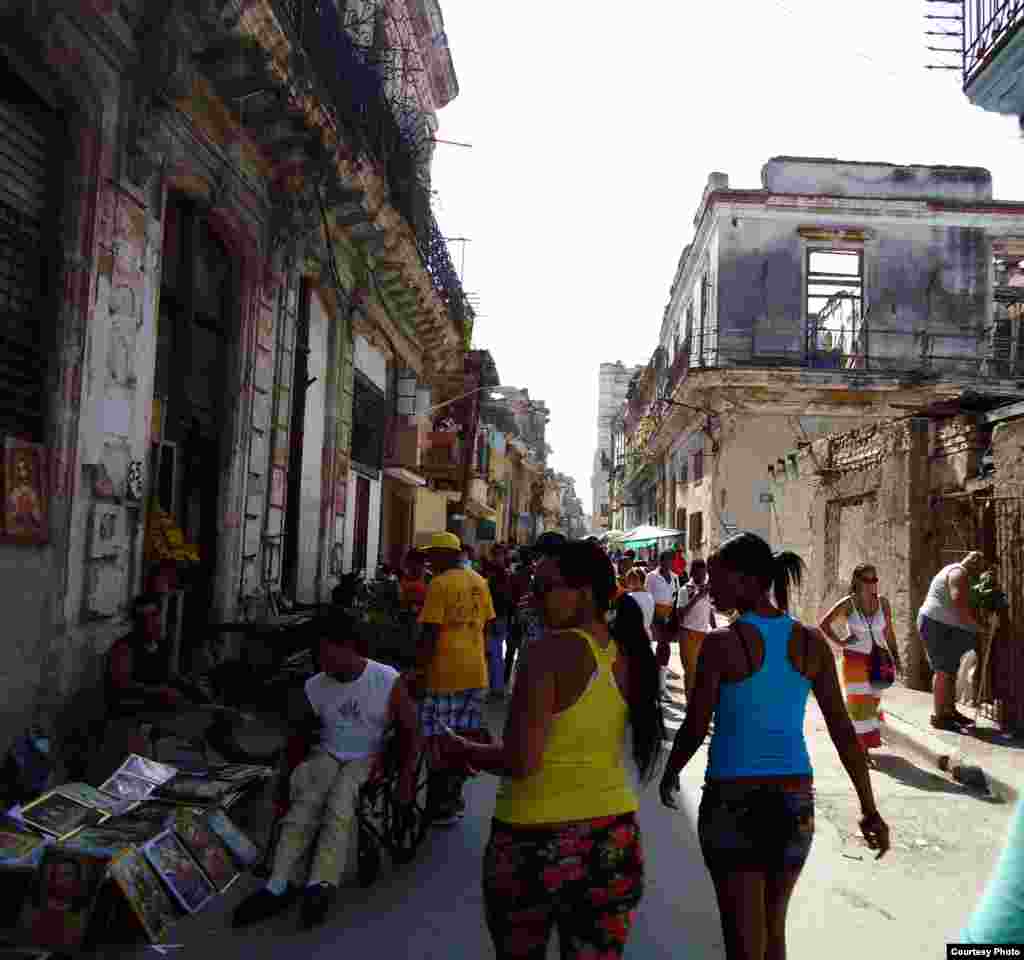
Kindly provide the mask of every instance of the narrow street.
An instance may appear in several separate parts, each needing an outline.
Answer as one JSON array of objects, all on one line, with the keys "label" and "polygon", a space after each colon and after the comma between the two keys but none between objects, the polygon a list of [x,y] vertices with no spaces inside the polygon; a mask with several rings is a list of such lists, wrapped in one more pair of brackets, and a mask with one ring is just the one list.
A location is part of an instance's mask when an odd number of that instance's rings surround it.
[{"label": "narrow street", "polygon": [[[920,761],[884,747],[872,778],[881,811],[892,829],[892,850],[878,863],[859,837],[855,796],[812,698],[808,708],[806,729],[817,785],[816,841],[790,910],[789,955],[798,960],[822,956],[826,944],[830,960],[859,960],[870,943],[885,957],[940,959],[974,906],[1000,848],[1012,807],[985,799],[925,768]],[[472,960],[494,956],[483,920],[480,871],[497,781],[483,776],[467,786],[468,815],[456,828],[431,830],[413,864],[394,871],[387,861],[373,888],[345,887],[327,926],[313,933],[296,933],[297,910],[259,926],[236,932],[229,928],[233,906],[262,882],[248,875],[202,913],[179,924],[168,939],[188,955],[200,950],[221,960],[302,957],[401,957],[417,960]],[[706,757],[705,746],[683,773],[682,803],[678,813],[661,807],[653,784],[643,796],[641,811],[649,886],[626,955],[641,960],[724,957],[714,893],[696,842],[695,824]],[[505,709],[493,706],[489,720],[492,729],[500,729]],[[673,706],[667,715],[673,733],[682,719],[682,710]],[[557,957],[557,938],[553,938],[548,957]],[[669,680],[675,696],[680,697],[680,682]],[[153,956],[148,946],[131,955]]]}]

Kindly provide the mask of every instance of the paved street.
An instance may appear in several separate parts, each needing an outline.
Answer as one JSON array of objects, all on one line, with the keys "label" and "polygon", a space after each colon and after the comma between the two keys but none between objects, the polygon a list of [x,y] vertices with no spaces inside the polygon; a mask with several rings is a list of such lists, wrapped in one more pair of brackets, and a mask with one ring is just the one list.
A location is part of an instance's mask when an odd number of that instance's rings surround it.
[{"label": "paved street", "polygon": [[[893,850],[878,863],[859,838],[855,797],[812,700],[806,725],[817,781],[818,809],[815,845],[790,911],[790,956],[796,958],[820,957],[826,949],[831,960],[860,960],[867,944],[879,945],[884,957],[943,958],[945,942],[959,929],[979,895],[1006,830],[1011,807],[984,799],[926,769],[922,762],[885,749],[873,778],[881,810],[892,828]],[[171,940],[223,960],[269,957],[336,957],[340,946],[351,956],[408,957],[418,960],[456,960],[494,956],[483,922],[479,872],[497,782],[486,776],[468,785],[468,816],[457,828],[431,830],[415,863],[394,872],[387,863],[373,889],[345,888],[330,923],[317,933],[295,934],[295,912],[243,932],[229,930],[230,909],[260,882],[245,876],[223,899],[177,927]],[[648,889],[627,955],[645,960],[674,957],[723,958],[714,894],[697,847],[694,826],[706,756],[703,748],[683,775],[683,805],[677,814],[661,808],[653,786],[643,798],[641,814],[648,865]],[[492,709],[493,726],[502,724],[502,708]],[[674,708],[669,719],[674,730],[683,714]],[[558,955],[554,941],[549,956]]]}]

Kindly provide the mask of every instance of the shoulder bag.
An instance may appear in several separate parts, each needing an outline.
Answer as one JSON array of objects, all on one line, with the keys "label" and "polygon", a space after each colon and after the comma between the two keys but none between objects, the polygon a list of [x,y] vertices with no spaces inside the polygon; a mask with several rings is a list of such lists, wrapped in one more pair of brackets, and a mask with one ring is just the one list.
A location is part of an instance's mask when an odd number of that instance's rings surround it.
[{"label": "shoulder bag", "polygon": [[869,681],[872,686],[885,689],[894,685],[896,678],[895,662],[889,650],[878,643],[874,636],[870,619],[858,610],[867,625],[872,643],[869,668]]}]

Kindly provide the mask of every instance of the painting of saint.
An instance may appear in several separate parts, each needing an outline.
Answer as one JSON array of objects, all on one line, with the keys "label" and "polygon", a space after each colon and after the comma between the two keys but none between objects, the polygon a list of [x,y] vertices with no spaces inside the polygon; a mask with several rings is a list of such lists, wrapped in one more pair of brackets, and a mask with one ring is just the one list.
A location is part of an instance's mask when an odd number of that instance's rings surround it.
[{"label": "painting of saint", "polygon": [[147,843],[143,849],[144,855],[180,905],[190,913],[198,911],[216,894],[216,889],[184,846],[173,830],[169,830]]},{"label": "painting of saint", "polygon": [[45,543],[48,538],[48,521],[45,480],[46,476],[45,457],[42,446],[21,441],[8,437],[5,442],[4,479],[4,531],[7,536],[28,543]]},{"label": "painting of saint", "polygon": [[110,870],[111,876],[122,891],[138,917],[152,942],[157,943],[163,941],[171,926],[177,918],[177,913],[169,896],[141,852],[135,849],[130,849],[112,864]]}]

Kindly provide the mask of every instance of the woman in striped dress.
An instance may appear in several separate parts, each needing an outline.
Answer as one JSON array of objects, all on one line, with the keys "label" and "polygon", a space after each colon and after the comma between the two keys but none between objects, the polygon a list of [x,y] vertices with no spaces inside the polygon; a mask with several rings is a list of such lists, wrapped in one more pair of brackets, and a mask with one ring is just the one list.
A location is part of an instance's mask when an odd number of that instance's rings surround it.
[{"label": "woman in striped dress", "polygon": [[[866,563],[856,567],[851,578],[850,593],[831,608],[820,624],[820,628],[831,641],[842,648],[842,674],[848,710],[861,746],[871,764],[870,750],[881,746],[880,723],[885,718],[880,708],[882,690],[870,682],[870,664],[872,648],[876,644],[888,648],[899,671],[900,665],[892,622],[891,608],[887,598],[879,596],[877,568]],[[833,622],[841,617],[846,619],[848,635],[840,640],[832,629]]]}]

